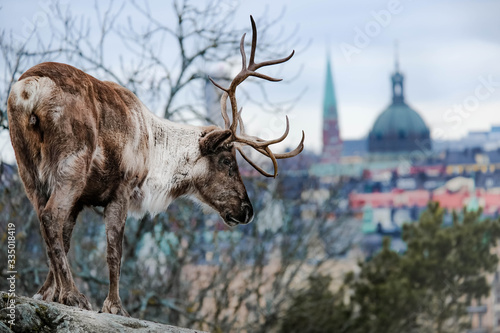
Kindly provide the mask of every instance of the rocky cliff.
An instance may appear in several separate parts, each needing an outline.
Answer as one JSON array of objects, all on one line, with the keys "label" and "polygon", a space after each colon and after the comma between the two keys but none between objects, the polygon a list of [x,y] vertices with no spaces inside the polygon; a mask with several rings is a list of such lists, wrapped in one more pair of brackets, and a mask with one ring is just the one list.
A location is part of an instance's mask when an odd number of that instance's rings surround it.
[{"label": "rocky cliff", "polygon": [[201,332],[188,329],[171,326],[148,321],[91,311],[84,310],[55,303],[36,300],[26,297],[16,296],[15,303],[11,302],[8,294],[0,291],[0,333],[25,332],[55,332],[62,333],[97,332],[101,333],[122,332],[155,332],[178,333],[190,333]]}]

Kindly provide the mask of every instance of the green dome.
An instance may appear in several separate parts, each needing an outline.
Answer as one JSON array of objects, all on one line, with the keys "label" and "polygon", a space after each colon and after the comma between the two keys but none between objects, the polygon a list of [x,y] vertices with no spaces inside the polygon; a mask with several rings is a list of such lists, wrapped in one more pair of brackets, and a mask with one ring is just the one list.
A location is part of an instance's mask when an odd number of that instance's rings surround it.
[{"label": "green dome", "polygon": [[429,136],[429,130],[422,118],[417,112],[404,103],[400,103],[396,104],[391,104],[386,110],[381,113],[375,122],[369,135],[373,135],[377,137],[394,136],[401,138],[413,136]]},{"label": "green dome", "polygon": [[368,147],[370,152],[378,153],[409,152],[416,150],[431,150],[430,132],[429,129],[419,114],[408,106],[405,102],[403,91],[404,76],[399,71],[396,63],[396,70],[392,77],[392,87],[393,97],[392,104],[378,116],[369,134],[368,143]]}]

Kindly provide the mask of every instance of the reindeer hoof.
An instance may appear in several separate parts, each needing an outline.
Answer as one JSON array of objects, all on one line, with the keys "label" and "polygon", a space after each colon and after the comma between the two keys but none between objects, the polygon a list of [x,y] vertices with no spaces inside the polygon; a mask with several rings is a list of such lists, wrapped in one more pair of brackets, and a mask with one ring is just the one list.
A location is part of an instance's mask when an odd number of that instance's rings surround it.
[{"label": "reindeer hoof", "polygon": [[121,300],[118,299],[117,301],[112,301],[107,298],[106,298],[103,305],[102,310],[103,313],[107,313],[119,315],[127,317],[131,317],[128,313],[123,307],[121,303]]},{"label": "reindeer hoof", "polygon": [[86,296],[81,293],[77,290],[70,290],[72,291],[68,291],[61,294],[59,299],[59,303],[71,306],[79,307],[79,308],[87,310],[92,310],[91,303],[87,300]]},{"label": "reindeer hoof", "polygon": [[40,289],[33,297],[33,299],[37,300],[41,300],[51,302],[58,302],[59,296],[59,290],[55,284],[46,288]]}]

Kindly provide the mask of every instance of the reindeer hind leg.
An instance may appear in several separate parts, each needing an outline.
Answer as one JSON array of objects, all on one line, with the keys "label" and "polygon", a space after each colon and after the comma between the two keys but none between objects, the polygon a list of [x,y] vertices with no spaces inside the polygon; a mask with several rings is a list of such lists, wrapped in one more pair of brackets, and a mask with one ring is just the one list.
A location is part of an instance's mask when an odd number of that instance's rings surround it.
[{"label": "reindeer hind leg", "polygon": [[42,234],[45,240],[50,263],[50,267],[52,274],[52,278],[50,271],[46,281],[48,288],[42,295],[42,297],[56,298],[59,303],[78,307],[91,310],[91,306],[86,297],[78,291],[73,279],[69,263],[66,254],[66,250],[69,249],[69,243],[65,244],[65,238],[69,242],[68,238],[64,236],[64,229],[68,235],[74,224],[74,219],[69,217],[74,208],[75,187],[69,184],[53,192],[46,206],[40,215],[40,219]]},{"label": "reindeer hind leg", "polygon": [[[59,297],[60,289],[59,284],[55,278],[54,272],[52,267],[49,263],[49,272],[47,276],[45,281],[38,291],[33,297],[35,299],[41,299],[49,301],[58,301]],[[72,212],[69,217],[66,221],[63,226],[63,244],[66,256],[67,255],[70,247],[71,235],[77,219],[78,215],[82,209],[82,205],[75,205]],[[42,230],[43,233],[43,227]]]},{"label": "reindeer hind leg", "polygon": [[129,315],[122,305],[119,295],[119,282],[121,262],[123,237],[125,224],[128,208],[130,193],[123,189],[115,201],[111,202],[105,209],[105,219],[107,242],[107,260],[109,272],[109,278],[110,282],[108,294],[105,300],[101,311],[104,312],[126,316],[128,317]]}]

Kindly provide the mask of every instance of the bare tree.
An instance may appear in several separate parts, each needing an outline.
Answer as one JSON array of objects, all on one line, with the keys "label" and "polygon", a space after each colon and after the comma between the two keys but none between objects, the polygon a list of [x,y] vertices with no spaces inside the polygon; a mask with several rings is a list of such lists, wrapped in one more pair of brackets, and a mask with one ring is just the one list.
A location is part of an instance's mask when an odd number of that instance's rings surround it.
[{"label": "bare tree", "polygon": [[[230,1],[209,1],[202,6],[189,0],[173,1],[171,16],[166,18],[152,9],[148,3],[132,1],[128,3],[116,4],[111,0],[104,9],[101,2],[96,1],[94,6],[95,16],[76,14],[66,5],[56,1],[50,6],[49,35],[41,35],[33,26],[33,31],[21,37],[5,29],[0,31],[0,47],[4,69],[0,84],[1,93],[0,100],[0,126],[8,128],[6,117],[6,101],[11,84],[26,70],[34,64],[44,61],[59,61],[68,62],[99,78],[112,80],[130,89],[156,113],[165,117],[186,120],[201,119],[206,121],[204,98],[201,94],[203,85],[207,78],[207,71],[220,63],[235,63],[240,36],[246,31],[233,23],[237,2]],[[289,35],[281,33],[279,37],[264,38],[258,43],[263,57],[281,55],[290,49],[289,44],[296,41]],[[264,37],[269,30],[276,29],[281,17],[273,18],[262,17],[257,19]],[[123,50],[120,54],[115,50]]]}]

